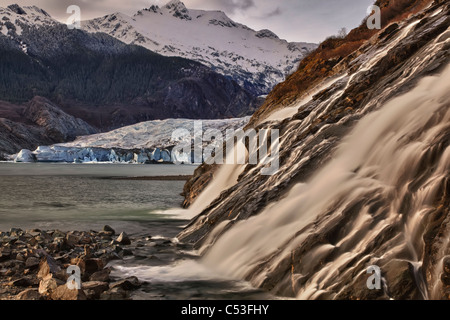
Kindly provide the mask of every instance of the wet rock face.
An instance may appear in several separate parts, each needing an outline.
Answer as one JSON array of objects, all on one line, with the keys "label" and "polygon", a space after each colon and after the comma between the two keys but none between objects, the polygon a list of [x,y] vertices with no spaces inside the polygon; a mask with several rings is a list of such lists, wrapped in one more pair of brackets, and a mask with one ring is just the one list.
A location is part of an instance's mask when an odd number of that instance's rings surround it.
[{"label": "wet rock face", "polygon": [[450,300],[450,256],[446,256],[443,260],[443,271],[441,275],[442,289],[442,299],[449,300]]},{"label": "wet rock face", "polygon": [[432,291],[434,299],[441,299],[450,300],[450,284],[449,280],[450,274],[450,245],[442,245],[448,242],[448,235],[450,232],[450,176],[442,181],[441,188],[438,192],[435,202],[436,209],[429,215],[424,235],[425,249],[424,264],[425,276],[428,282],[435,284]]},{"label": "wet rock face", "polygon": [[[254,126],[261,122],[275,110],[291,105],[303,96],[307,95],[325,79],[346,68],[342,68],[343,63],[347,62],[350,55],[352,60],[355,56],[359,55],[359,48],[373,36],[377,34],[377,30],[368,30],[365,21],[359,27],[354,29],[343,39],[332,37],[322,42],[317,49],[312,52],[301,61],[298,69],[270,92],[262,107],[255,112],[250,122],[250,126]],[[398,20],[402,20],[407,13],[415,13],[432,1],[416,0],[409,1],[405,0],[390,1],[392,0],[378,0],[375,4],[382,8],[382,28],[389,27],[389,23],[394,23]],[[392,11],[389,7],[394,7]]]},{"label": "wet rock face", "polygon": [[194,172],[193,177],[188,180],[183,189],[183,193],[182,194],[185,198],[183,205],[184,208],[188,208],[195,201],[198,196],[206,187],[210,183],[213,178],[214,173],[218,167],[217,165],[211,165],[203,164],[197,168]]},{"label": "wet rock face", "polygon": [[[449,45],[444,41],[450,20],[450,4],[442,3],[399,23],[360,48],[358,53],[344,59],[335,66],[339,71],[335,73],[340,79],[315,95],[312,100],[300,106],[297,113],[292,118],[260,124],[260,128],[278,128],[281,134],[280,171],[272,176],[263,176],[256,174],[253,166],[248,166],[240,176],[237,184],[225,191],[179,235],[180,240],[192,242],[199,249],[218,242],[226,231],[238,227],[236,221],[245,220],[258,215],[271,203],[282,199],[300,182],[307,182],[315,172],[329,162],[339,144],[361,118],[384,105],[393,98],[408,92],[417,85],[422,78],[442,72],[450,61]],[[371,241],[353,256],[355,248],[348,239],[364,239],[363,228],[356,224],[364,209],[373,221],[372,228],[388,217],[388,210],[383,209],[395,195],[390,193],[380,194],[378,190],[362,195],[359,199],[340,208],[341,199],[329,204],[329,208],[304,228],[310,231],[294,246],[290,240],[253,265],[241,276],[256,285],[283,296],[297,296],[304,287],[314,282],[313,277],[320,274],[326,265],[332,265],[339,257],[347,262],[323,284],[323,292],[307,296],[314,299],[421,299],[425,297],[436,297],[432,290],[436,289],[442,297],[448,298],[448,248],[443,247],[450,232],[448,178],[440,177],[441,187],[436,190],[436,199],[432,202],[430,210],[421,223],[421,236],[416,237],[412,246],[425,249],[418,258],[414,258],[398,235],[404,232],[406,223],[415,213],[411,212],[417,192],[436,166],[450,142],[444,129],[430,143],[430,149],[419,158],[420,164],[414,172],[405,191],[399,192],[401,218],[378,231]],[[367,290],[365,269],[371,264],[381,267],[384,287],[378,292]],[[401,248],[398,253],[382,258],[390,248]],[[442,107],[436,112],[442,116],[449,108]],[[187,185],[191,190],[195,180],[191,180]],[[404,37],[390,47],[398,36]],[[278,211],[275,205],[272,212],[275,217]],[[206,258],[214,248],[205,251]],[[409,263],[418,259],[421,265]],[[295,246],[293,250],[286,252],[288,247]],[[189,201],[192,195],[185,191]],[[305,230],[298,229],[298,236]],[[436,268],[442,264],[442,270]]]}]

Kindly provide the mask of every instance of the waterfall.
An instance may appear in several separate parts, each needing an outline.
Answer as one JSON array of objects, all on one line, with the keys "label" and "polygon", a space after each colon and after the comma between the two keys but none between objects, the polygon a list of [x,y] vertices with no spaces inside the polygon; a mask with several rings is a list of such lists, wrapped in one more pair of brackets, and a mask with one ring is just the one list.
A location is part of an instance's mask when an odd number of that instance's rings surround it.
[{"label": "waterfall", "polygon": [[[233,152],[226,155],[225,161],[214,176],[215,183],[211,183],[206,187],[195,201],[190,208],[182,210],[175,209],[174,211],[184,218],[191,219],[198,215],[211,204],[211,202],[217,198],[223,190],[230,188],[237,183],[239,175],[241,174],[245,167],[245,165],[238,163],[245,163],[245,157],[248,157],[248,153],[242,140],[233,141],[234,142],[227,141],[227,143],[233,143],[234,145]],[[239,147],[245,151],[245,154],[240,154],[237,150]]]},{"label": "waterfall", "polygon": [[[450,149],[448,145],[448,133],[450,129],[450,66],[439,75],[424,78],[409,92],[390,101],[377,110],[364,116],[337,148],[331,161],[317,171],[309,181],[295,185],[285,197],[267,206],[259,215],[238,222],[217,239],[211,238],[203,245],[205,250],[203,262],[229,276],[248,279],[256,286],[261,286],[268,277],[289,260],[292,268],[292,287],[298,299],[314,299],[324,294],[333,299],[344,289],[344,278],[362,276],[368,266],[372,264],[385,266],[394,261],[402,261],[411,265],[414,271],[416,284],[423,298],[436,298],[439,282],[427,283],[424,277],[424,222],[433,211],[443,183],[449,178],[450,158]],[[442,268],[442,263],[433,267],[435,280]]]},{"label": "waterfall", "polygon": [[244,168],[244,165],[234,164],[223,164],[220,168],[214,179],[220,183],[213,183],[209,184],[207,188],[203,191],[195,201],[190,209],[193,217],[200,213],[204,209],[215,199],[219,196],[222,191],[227,189],[231,187],[236,183],[238,178],[240,174]]}]

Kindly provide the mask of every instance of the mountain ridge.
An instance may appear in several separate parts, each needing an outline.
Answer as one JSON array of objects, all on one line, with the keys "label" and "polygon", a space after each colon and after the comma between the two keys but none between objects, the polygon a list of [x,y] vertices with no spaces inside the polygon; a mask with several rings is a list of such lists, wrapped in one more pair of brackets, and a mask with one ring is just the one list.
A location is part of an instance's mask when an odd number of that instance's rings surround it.
[{"label": "mountain ridge", "polygon": [[24,103],[39,95],[52,100],[66,112],[85,121],[102,130],[108,130],[143,121],[158,119],[183,117],[188,118],[231,118],[249,115],[261,102],[252,94],[239,86],[236,82],[217,73],[197,62],[179,57],[166,57],[139,46],[126,44],[104,33],[89,33],[77,29],[69,30],[67,26],[53,20],[47,24],[42,21],[46,15],[36,7],[28,7],[22,8],[13,6],[7,9],[0,9],[0,15],[10,20],[0,20],[0,49],[2,53],[1,66],[0,99],[15,103]]},{"label": "mountain ridge", "polygon": [[[284,80],[285,76],[294,70],[299,61],[312,50],[316,48],[316,44],[296,42],[289,42],[282,40],[271,31],[267,29],[256,31],[242,24],[233,21],[223,11],[212,11],[188,9],[181,1],[172,1],[161,7],[155,5],[141,10],[132,16],[121,13],[114,13],[98,18],[82,22],[82,28],[89,32],[104,32],[126,43],[140,45],[160,54],[168,56],[181,56],[197,61],[208,66],[214,70],[237,81],[240,85],[257,95],[265,95],[272,89],[274,85]],[[245,49],[242,45],[243,40],[246,44]]]}]

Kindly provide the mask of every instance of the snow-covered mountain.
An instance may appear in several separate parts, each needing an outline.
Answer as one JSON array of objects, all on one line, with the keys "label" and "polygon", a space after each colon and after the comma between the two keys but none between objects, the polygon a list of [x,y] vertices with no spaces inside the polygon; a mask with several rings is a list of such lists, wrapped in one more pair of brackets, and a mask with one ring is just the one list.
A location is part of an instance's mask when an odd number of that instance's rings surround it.
[{"label": "snow-covered mountain", "polygon": [[3,112],[3,118],[15,121],[7,116],[36,96],[41,96],[57,104],[65,113],[83,120],[101,131],[107,131],[135,123],[157,119],[181,118],[200,119],[222,119],[249,116],[263,101],[243,88],[235,81],[198,62],[178,57],[169,57],[157,54],[141,46],[127,44],[105,33],[91,33],[81,30],[70,30],[66,25],[55,20],[42,10],[36,7],[21,7],[16,4],[0,10],[0,99],[7,103],[8,113]]},{"label": "snow-covered mountain", "polygon": [[[283,81],[286,75],[294,71],[302,58],[317,47],[316,44],[297,42],[290,43],[281,39],[269,30],[255,31],[242,24],[237,23],[230,19],[224,12],[187,9],[180,0],[172,0],[163,7],[153,6],[139,11],[132,16],[117,12],[106,16],[83,22],[81,27],[88,32],[104,32],[128,44],[140,45],[150,50],[166,56],[181,57],[197,61],[211,68],[218,73],[228,76],[235,80],[242,86],[256,95],[265,95],[277,84]],[[25,6],[11,5],[5,8],[0,8],[0,33],[12,39],[21,42],[23,52],[27,53],[27,44],[20,39],[23,30],[32,27],[38,28],[58,25],[61,23],[54,19],[46,12],[36,6]]]},{"label": "snow-covered mountain", "polygon": [[20,7],[16,3],[5,8],[0,7],[0,35],[7,36],[10,40],[17,41],[21,49],[26,54],[28,50],[27,44],[17,37],[18,36],[22,35],[23,30],[33,26],[37,28],[45,26],[53,26],[60,23],[54,19],[45,11],[35,6],[28,6]]},{"label": "snow-covered mountain", "polygon": [[0,32],[4,34],[4,35],[8,35],[10,29],[14,29],[15,32],[19,35],[21,35],[23,26],[29,26],[33,25],[38,27],[41,26],[52,26],[60,23],[51,17],[47,12],[40,8],[36,6],[24,6],[22,7],[16,4],[14,4],[4,8],[0,7],[0,16],[2,16],[2,20],[0,22]]},{"label": "snow-covered mountain", "polygon": [[153,6],[139,11],[131,17],[122,13],[116,13],[84,22],[82,24],[83,29],[89,32],[104,32],[126,43],[139,45],[166,56],[179,56],[200,62],[210,67],[215,71],[233,78],[242,86],[255,94],[262,95],[269,93],[274,86],[284,80],[285,76],[294,70],[301,59],[312,50],[316,48],[317,44],[305,43],[289,43],[268,30],[255,31],[230,19],[224,12],[187,9],[180,0],[172,0],[163,7]]}]

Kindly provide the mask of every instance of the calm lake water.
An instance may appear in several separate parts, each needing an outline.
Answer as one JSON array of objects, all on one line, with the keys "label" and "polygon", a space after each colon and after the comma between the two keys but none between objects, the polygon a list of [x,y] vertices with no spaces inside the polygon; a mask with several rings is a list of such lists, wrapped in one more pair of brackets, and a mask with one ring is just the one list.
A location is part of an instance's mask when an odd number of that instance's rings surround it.
[{"label": "calm lake water", "polygon": [[131,234],[145,231],[145,222],[168,218],[161,212],[167,209],[179,207],[183,200],[180,195],[185,181],[155,181],[111,180],[110,177],[127,177],[148,176],[191,175],[196,167],[192,166],[158,165],[88,164],[26,164],[0,163],[0,230],[6,230],[12,227],[72,230],[96,230],[107,224]]},{"label": "calm lake water", "polygon": [[151,236],[151,240],[134,250],[134,256],[111,262],[113,269],[112,275],[118,278],[129,276],[136,276],[147,284],[133,294],[132,299],[270,299],[269,295],[253,288],[246,282],[227,279],[203,266],[197,254],[188,246],[178,245],[175,237],[188,222],[173,213],[183,211],[180,207],[183,200],[181,194],[185,181],[148,181],[108,179],[114,177],[166,176],[191,175],[194,171],[196,166],[108,164],[38,164],[0,163],[0,231],[6,231],[13,227],[25,229],[39,228],[45,230],[59,229],[65,231],[101,230],[106,223],[119,232],[125,231],[131,236]]}]

